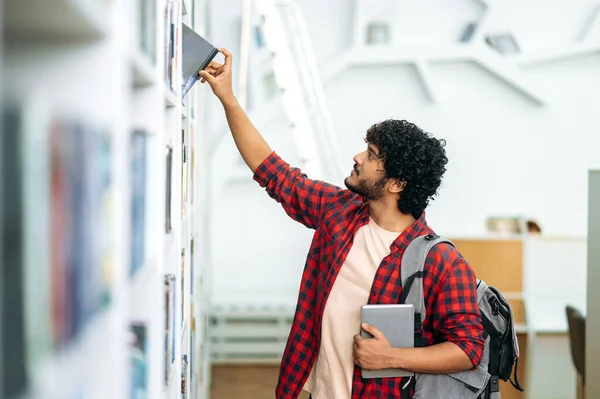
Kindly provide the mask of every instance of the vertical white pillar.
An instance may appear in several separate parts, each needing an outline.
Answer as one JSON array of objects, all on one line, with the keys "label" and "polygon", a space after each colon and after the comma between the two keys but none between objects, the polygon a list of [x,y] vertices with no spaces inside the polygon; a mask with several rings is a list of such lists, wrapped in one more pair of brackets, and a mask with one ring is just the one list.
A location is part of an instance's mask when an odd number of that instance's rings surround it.
[{"label": "vertical white pillar", "polygon": [[600,397],[600,293],[597,285],[600,280],[600,170],[594,170],[589,172],[589,198],[588,231],[588,256],[587,289],[586,334],[586,379],[585,398],[591,398]]}]

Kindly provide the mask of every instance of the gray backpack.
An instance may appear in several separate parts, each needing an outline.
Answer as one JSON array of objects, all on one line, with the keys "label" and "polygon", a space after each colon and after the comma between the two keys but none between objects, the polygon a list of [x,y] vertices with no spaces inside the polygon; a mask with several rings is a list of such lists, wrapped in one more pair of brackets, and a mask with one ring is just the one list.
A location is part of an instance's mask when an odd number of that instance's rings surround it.
[{"label": "gray backpack", "polygon": [[[524,391],[517,379],[519,348],[510,305],[498,290],[477,279],[477,297],[483,323],[485,341],[484,354],[480,365],[476,369],[447,374],[415,374],[415,387],[413,399],[500,399],[499,380],[508,381],[519,391]],[[413,304],[415,311],[415,346],[425,346],[421,326],[426,317],[423,288],[423,270],[429,250],[440,242],[455,245],[449,240],[431,234],[414,239],[405,250],[401,265],[402,293],[399,303]],[[510,378],[514,366],[514,381]]]}]

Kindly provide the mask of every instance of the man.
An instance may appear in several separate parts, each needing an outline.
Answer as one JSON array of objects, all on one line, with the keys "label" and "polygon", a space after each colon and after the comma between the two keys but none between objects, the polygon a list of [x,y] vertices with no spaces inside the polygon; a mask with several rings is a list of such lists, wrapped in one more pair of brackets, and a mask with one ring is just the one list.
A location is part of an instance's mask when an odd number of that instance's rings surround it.
[{"label": "man", "polygon": [[360,307],[366,303],[397,303],[401,292],[400,267],[403,251],[414,238],[434,232],[426,223],[424,210],[439,188],[447,161],[443,140],[438,140],[407,121],[389,120],[373,125],[366,133],[366,150],[354,156],[354,167],[345,181],[347,190],[319,181],[312,180],[287,164],[270,148],[238,103],[232,91],[232,56],[226,49],[220,49],[226,58],[224,64],[213,63],[199,75],[202,82],[208,82],[222,104],[236,145],[248,167],[254,172],[254,178],[285,210],[290,217],[315,231],[302,278],[296,313],[282,360],[276,394],[277,399],[296,399],[303,388],[315,399],[412,398],[413,378],[362,379],[360,369],[402,368],[421,373],[444,373],[472,369],[480,363],[483,349],[482,325],[477,303],[476,282],[473,270],[452,246],[440,243],[430,251],[424,272],[424,290],[427,318],[421,328],[427,347],[393,349],[383,334],[372,326],[362,325],[375,338],[369,339],[360,338]]}]

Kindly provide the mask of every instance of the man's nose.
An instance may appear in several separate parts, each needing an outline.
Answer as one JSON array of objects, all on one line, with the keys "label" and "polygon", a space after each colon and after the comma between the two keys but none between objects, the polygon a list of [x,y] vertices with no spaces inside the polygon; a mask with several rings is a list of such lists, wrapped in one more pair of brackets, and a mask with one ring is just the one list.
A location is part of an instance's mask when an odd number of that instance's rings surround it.
[{"label": "man's nose", "polygon": [[359,153],[354,156],[353,159],[356,164],[361,165],[362,163],[362,154],[364,153]]}]

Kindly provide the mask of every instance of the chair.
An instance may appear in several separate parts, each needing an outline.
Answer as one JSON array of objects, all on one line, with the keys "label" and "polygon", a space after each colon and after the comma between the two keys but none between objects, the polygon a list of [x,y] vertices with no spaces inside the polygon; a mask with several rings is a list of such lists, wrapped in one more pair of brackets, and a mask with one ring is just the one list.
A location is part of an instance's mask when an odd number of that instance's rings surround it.
[{"label": "chair", "polygon": [[573,363],[577,373],[577,399],[584,399],[585,373],[585,337],[586,323],[585,316],[577,309],[567,304],[566,309],[566,315],[568,323],[568,329],[571,353]]}]

